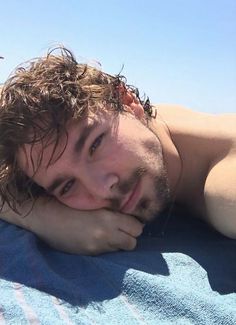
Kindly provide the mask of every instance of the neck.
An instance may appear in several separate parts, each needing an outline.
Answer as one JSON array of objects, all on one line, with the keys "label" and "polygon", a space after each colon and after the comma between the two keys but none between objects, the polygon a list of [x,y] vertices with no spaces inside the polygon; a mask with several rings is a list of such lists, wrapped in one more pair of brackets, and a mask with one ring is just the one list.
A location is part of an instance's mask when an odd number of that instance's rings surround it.
[{"label": "neck", "polygon": [[172,200],[185,205],[192,204],[192,202],[200,202],[203,198],[204,185],[210,166],[216,157],[212,143],[212,138],[210,135],[209,125],[212,124],[212,116],[181,109],[176,111],[172,106],[171,109],[159,107],[158,113],[156,118],[152,123],[153,130],[160,140],[163,150],[163,156],[166,166]]},{"label": "neck", "polygon": [[162,146],[162,150],[164,163],[167,171],[169,185],[171,198],[173,201],[176,199],[177,189],[179,185],[181,178],[183,165],[182,167],[182,161],[181,156],[173,140],[169,129],[167,124],[157,115],[156,119],[151,121],[150,126],[151,130],[155,133],[159,140]]}]

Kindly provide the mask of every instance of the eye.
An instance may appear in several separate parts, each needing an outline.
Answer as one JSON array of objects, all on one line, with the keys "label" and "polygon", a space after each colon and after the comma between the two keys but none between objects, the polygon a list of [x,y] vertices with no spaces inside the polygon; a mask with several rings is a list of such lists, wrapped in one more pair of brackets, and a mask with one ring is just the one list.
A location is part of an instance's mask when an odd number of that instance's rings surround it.
[{"label": "eye", "polygon": [[70,180],[65,184],[60,192],[60,196],[62,196],[69,192],[75,181],[76,180],[72,179]]},{"label": "eye", "polygon": [[102,134],[96,138],[92,145],[91,146],[89,150],[90,155],[93,155],[96,150],[100,145],[104,136],[104,133]]}]

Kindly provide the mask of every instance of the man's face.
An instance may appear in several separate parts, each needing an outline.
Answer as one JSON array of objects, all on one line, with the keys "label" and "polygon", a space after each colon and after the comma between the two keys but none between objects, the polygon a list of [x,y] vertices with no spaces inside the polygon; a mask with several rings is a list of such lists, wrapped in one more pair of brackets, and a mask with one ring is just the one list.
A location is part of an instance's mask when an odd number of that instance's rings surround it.
[{"label": "man's face", "polygon": [[123,113],[115,114],[111,112],[104,111],[96,114],[91,113],[80,122],[73,120],[67,126],[68,135],[61,138],[50,165],[47,164],[52,156],[54,144],[49,144],[43,151],[42,159],[36,173],[33,164],[37,166],[38,157],[42,148],[42,144],[26,145],[18,152],[19,163],[24,172],[47,191],[67,206],[81,210],[91,210],[106,208],[133,215],[145,222],[150,220],[169,203],[169,192],[167,178],[162,155],[161,145],[156,135],[142,122],[130,113]]}]

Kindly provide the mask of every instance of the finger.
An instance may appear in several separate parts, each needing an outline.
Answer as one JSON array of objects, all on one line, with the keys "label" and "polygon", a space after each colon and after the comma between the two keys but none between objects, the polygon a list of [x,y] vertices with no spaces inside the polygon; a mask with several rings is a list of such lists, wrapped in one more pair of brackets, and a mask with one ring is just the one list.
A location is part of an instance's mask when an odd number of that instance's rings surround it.
[{"label": "finger", "polygon": [[136,238],[133,237],[126,233],[122,231],[118,231],[115,238],[113,238],[112,242],[110,245],[111,249],[115,250],[117,249],[128,250],[132,250],[136,247],[137,243],[137,242]]},{"label": "finger", "polygon": [[137,237],[141,235],[143,231],[144,225],[143,223],[142,223],[133,216],[129,215],[121,215],[121,222],[119,228],[122,231],[134,237]]}]

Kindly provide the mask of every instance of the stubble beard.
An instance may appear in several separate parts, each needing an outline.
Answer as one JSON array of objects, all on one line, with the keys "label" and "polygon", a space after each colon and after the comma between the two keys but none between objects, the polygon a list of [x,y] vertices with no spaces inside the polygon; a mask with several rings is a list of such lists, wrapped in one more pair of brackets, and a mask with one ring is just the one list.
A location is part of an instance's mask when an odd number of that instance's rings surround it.
[{"label": "stubble beard", "polygon": [[163,170],[162,174],[157,176],[157,175],[152,177],[153,182],[153,190],[151,195],[144,195],[140,200],[133,214],[133,215],[137,217],[141,222],[146,223],[150,222],[156,218],[166,209],[167,209],[171,202],[170,197],[170,193],[167,176],[165,170]]},{"label": "stubble beard", "polygon": [[[156,140],[148,140],[144,142],[144,147],[146,148],[148,156],[150,154],[153,160],[151,158],[149,165],[154,162],[155,167],[152,171],[150,167],[140,167],[136,168],[128,180],[122,182],[118,187],[118,191],[121,195],[123,197],[131,191],[137,183],[143,179],[141,178],[149,178],[150,184],[150,190],[148,190],[149,193],[143,195],[132,214],[134,216],[139,220],[144,223],[150,222],[154,219],[165,210],[171,208],[171,198],[167,170],[164,159],[161,144],[159,139],[156,133],[152,129],[152,128],[146,125],[147,129],[155,135]],[[111,209],[120,211],[121,207],[121,199],[113,199],[111,203]]]},{"label": "stubble beard", "polygon": [[[155,218],[165,209],[169,206],[170,202],[170,194],[166,169],[163,162],[161,167],[161,171],[158,175],[153,173],[149,173],[147,168],[141,167],[137,168],[132,174],[128,180],[124,181],[120,184],[118,189],[119,193],[122,198],[131,191],[138,182],[141,182],[143,177],[150,179],[150,188],[149,192],[141,198],[137,205],[135,209],[131,214],[143,223],[146,223],[151,221]],[[111,209],[113,210],[120,211],[121,207],[121,203],[122,199],[111,199]]]}]

